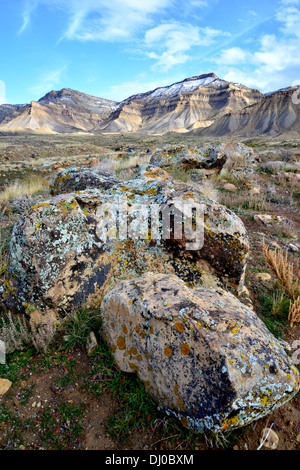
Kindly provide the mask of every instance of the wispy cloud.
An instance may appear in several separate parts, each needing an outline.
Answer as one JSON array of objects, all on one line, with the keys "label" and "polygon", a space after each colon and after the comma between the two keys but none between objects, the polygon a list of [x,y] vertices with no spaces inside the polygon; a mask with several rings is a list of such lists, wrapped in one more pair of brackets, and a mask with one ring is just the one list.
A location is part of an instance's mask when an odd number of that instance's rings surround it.
[{"label": "wispy cloud", "polygon": [[64,74],[67,69],[68,65],[66,65],[58,69],[52,70],[47,71],[49,72],[44,72],[40,77],[37,83],[31,87],[30,87],[29,91],[35,96],[33,97],[39,98],[43,95],[61,84],[64,77]]},{"label": "wispy cloud", "polygon": [[173,22],[161,24],[148,30],[145,35],[145,44],[149,50],[147,56],[156,60],[155,67],[159,67],[167,70],[177,64],[186,62],[191,57],[188,53],[193,46],[206,47],[214,43],[217,37],[230,34],[225,32],[208,27],[201,27],[187,23]]},{"label": "wispy cloud", "polygon": [[278,23],[278,29],[272,34],[263,34],[257,42],[256,50],[252,51],[238,47],[223,49],[219,57],[213,59],[214,62],[225,67],[233,65],[234,67],[226,74],[224,78],[231,81],[238,81],[249,86],[256,86],[265,91],[270,91],[272,86],[279,87],[288,85],[288,79],[291,85],[294,79],[295,70],[299,70],[300,62],[300,0],[282,0],[279,5],[274,18]]},{"label": "wispy cloud", "polygon": [[31,17],[33,12],[36,8],[38,6],[39,0],[28,0],[27,2],[26,0],[25,7],[23,13],[23,22],[18,32],[18,34],[22,34],[26,29],[30,23]]},{"label": "wispy cloud", "polygon": [[27,0],[23,14],[23,23],[20,32],[23,32],[29,24],[31,14],[34,8],[38,5],[42,5],[63,11],[67,17],[68,23],[66,30],[62,34],[59,41],[66,39],[72,40],[89,41],[112,41],[125,40],[133,37],[140,29],[146,25],[152,24],[153,15],[163,12],[165,8],[169,7],[173,4],[175,0],[75,0]]}]

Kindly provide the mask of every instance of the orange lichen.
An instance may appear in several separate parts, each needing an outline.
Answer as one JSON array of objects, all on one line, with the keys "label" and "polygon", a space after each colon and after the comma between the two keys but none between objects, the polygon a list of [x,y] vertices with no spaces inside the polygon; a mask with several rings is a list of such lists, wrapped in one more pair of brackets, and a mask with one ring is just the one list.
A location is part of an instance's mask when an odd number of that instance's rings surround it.
[{"label": "orange lichen", "polygon": [[120,350],[126,349],[125,348],[125,339],[121,336],[120,335],[117,341],[117,345]]},{"label": "orange lichen", "polygon": [[136,349],[137,348],[131,347],[129,351],[130,354],[135,355],[136,355],[137,352]]},{"label": "orange lichen", "polygon": [[168,357],[170,357],[173,353],[172,349],[168,347],[167,346],[164,350],[165,355]]},{"label": "orange lichen", "polygon": [[181,347],[181,350],[182,354],[187,355],[190,353],[190,349],[188,345],[187,344],[183,344]]},{"label": "orange lichen", "polygon": [[182,333],[184,330],[184,325],[181,323],[175,323],[175,327],[178,332]]}]

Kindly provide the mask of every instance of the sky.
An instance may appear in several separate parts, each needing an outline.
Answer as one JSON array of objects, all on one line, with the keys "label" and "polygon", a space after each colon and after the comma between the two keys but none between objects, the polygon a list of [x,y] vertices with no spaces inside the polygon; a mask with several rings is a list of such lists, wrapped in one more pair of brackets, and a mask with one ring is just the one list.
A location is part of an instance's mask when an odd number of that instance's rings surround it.
[{"label": "sky", "polygon": [[198,75],[213,72],[223,79],[258,89],[264,93],[294,85],[300,85],[300,0],[67,0],[0,0],[0,103],[23,104],[38,100],[49,91],[69,88],[99,97],[120,101],[134,94],[144,92]]}]

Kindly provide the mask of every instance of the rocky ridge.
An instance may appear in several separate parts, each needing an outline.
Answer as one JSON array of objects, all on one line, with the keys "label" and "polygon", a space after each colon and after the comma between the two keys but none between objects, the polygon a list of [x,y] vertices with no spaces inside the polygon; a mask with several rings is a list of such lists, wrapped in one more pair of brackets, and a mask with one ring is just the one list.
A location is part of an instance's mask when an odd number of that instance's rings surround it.
[{"label": "rocky ridge", "polygon": [[110,133],[128,133],[154,134],[180,133],[203,136],[222,136],[226,135],[247,137],[263,135],[277,135],[283,133],[292,136],[299,136],[299,109],[297,97],[299,87],[292,87],[265,94],[256,89],[252,89],[240,84],[224,81],[212,73],[184,79],[171,85],[157,88],[148,92],[131,96],[120,102],[99,98],[66,88],[59,91],[51,91],[36,102],[24,105],[0,105],[0,133],[20,133],[25,132],[46,133],[86,132],[95,134]]}]

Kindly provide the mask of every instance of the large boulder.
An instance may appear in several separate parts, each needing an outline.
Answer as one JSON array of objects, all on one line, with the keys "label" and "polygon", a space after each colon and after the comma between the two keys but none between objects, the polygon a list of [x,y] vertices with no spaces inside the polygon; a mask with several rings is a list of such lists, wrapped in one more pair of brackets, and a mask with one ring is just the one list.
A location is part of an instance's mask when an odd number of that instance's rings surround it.
[{"label": "large boulder", "polygon": [[[89,189],[58,195],[48,201],[34,205],[19,219],[13,230],[10,248],[10,259],[3,297],[6,305],[10,310],[29,312],[47,307],[63,313],[90,300],[94,296],[100,299],[104,291],[119,280],[136,277],[150,270],[155,272],[174,273],[194,287],[202,284],[207,275],[212,276],[215,281],[236,293],[241,293],[249,247],[245,228],[242,222],[234,213],[185,184],[175,180],[162,169],[145,165],[140,170],[136,178],[125,183],[113,184],[105,189]],[[194,230],[192,225],[191,208],[195,208],[201,214]]]},{"label": "large boulder", "polygon": [[243,426],[273,411],[296,394],[300,387],[299,373],[286,354],[282,346],[252,310],[243,304],[233,295],[221,289],[188,288],[183,281],[174,275],[147,273],[139,278],[120,282],[105,295],[102,303],[103,335],[109,345],[116,363],[122,371],[137,373],[152,399],[156,401],[160,410],[179,419],[184,426],[197,431],[221,431]]},{"label": "large boulder", "polygon": [[167,169],[198,170],[202,170],[201,172],[205,174],[216,173],[220,172],[227,159],[224,146],[222,145],[211,147],[207,147],[199,146],[195,147],[187,145],[170,146],[171,145],[155,151],[151,157],[150,164],[159,167]]},{"label": "large boulder", "polygon": [[77,191],[81,191],[90,188],[96,188],[106,190],[119,183],[119,181],[107,172],[100,171],[100,170],[82,167],[70,167],[72,168],[63,169],[55,174],[50,184],[50,191],[52,195],[56,195],[64,193],[68,193]]}]

